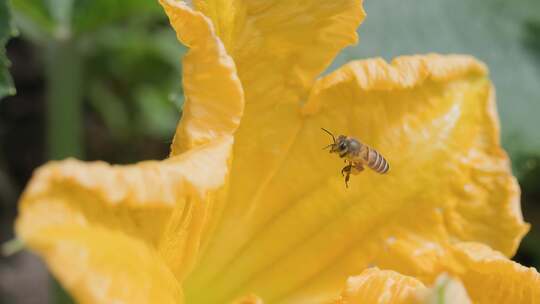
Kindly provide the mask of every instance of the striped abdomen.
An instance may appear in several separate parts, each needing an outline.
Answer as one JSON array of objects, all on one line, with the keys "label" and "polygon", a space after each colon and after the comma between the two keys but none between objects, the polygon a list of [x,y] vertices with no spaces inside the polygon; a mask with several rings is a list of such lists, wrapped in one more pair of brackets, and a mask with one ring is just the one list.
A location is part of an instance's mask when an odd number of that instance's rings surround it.
[{"label": "striped abdomen", "polygon": [[389,170],[389,165],[386,159],[378,152],[375,149],[365,146],[367,153],[364,154],[364,158],[365,164],[366,165],[373,170],[378,173],[383,174],[387,173]]}]

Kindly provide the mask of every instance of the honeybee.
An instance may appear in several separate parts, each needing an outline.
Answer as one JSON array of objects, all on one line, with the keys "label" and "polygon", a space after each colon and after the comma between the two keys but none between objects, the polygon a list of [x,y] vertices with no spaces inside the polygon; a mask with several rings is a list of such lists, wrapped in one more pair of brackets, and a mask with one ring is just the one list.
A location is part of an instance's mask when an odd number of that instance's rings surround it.
[{"label": "honeybee", "polygon": [[336,138],[331,132],[323,128],[320,129],[329,134],[333,138],[333,143],[323,148],[323,149],[330,148],[330,153],[336,153],[348,163],[341,171],[341,175],[345,177],[345,182],[347,189],[350,176],[351,174],[355,175],[364,170],[364,166],[366,166],[380,174],[386,174],[390,168],[387,161],[379,152],[365,144],[354,138],[341,135]]}]

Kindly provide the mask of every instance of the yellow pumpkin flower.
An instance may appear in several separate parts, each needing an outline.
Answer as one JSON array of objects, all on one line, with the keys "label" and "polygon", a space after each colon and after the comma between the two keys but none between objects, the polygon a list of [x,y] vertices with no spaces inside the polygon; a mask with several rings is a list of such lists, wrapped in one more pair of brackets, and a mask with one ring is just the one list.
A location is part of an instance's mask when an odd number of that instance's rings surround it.
[{"label": "yellow pumpkin flower", "polygon": [[[361,0],[299,1],[194,0],[189,2],[160,0],[180,40],[191,49],[183,60],[186,103],[168,159],[123,166],[67,160],[48,164],[36,171],[21,200],[16,232],[29,248],[43,257],[63,286],[81,303],[323,303],[390,303],[388,299],[408,300],[412,293],[420,295],[413,300],[428,303],[434,296],[425,285],[448,291],[448,298],[477,303],[531,303],[540,298],[540,274],[510,261],[528,227],[521,218],[519,189],[500,144],[494,90],[483,64],[468,56],[431,54],[396,58],[391,64],[379,58],[352,62],[325,76],[319,77],[340,50],[357,41],[356,29],[365,17]],[[343,164],[339,158],[320,149],[332,140],[320,128],[355,137],[380,151],[391,163],[391,171],[383,176],[368,170],[352,177],[348,190],[340,173]],[[434,284],[442,272],[455,279]],[[357,295],[370,295],[369,301]]]}]

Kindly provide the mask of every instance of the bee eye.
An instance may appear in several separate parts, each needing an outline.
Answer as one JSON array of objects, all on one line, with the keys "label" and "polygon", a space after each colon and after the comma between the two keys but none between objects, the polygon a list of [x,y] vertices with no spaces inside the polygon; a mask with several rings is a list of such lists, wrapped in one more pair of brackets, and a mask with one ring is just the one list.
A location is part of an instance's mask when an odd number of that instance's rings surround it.
[{"label": "bee eye", "polygon": [[345,142],[341,142],[338,147],[340,150],[345,150],[346,149],[346,145]]}]

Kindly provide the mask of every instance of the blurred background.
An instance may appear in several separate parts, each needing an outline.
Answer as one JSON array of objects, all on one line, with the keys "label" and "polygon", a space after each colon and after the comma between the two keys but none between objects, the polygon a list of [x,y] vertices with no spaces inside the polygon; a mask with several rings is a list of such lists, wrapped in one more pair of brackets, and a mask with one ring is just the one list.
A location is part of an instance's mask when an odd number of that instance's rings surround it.
[{"label": "blurred background", "polygon": [[[156,0],[0,0],[0,244],[13,239],[13,227],[18,197],[36,167],[49,160],[73,157],[88,160],[102,160],[113,163],[130,163],[147,159],[160,159],[166,157],[173,132],[181,113],[183,100],[180,59],[185,50],[177,40]],[[497,90],[503,145],[512,158],[514,174],[518,177],[522,190],[522,206],[525,219],[533,225],[514,259],[527,266],[540,268],[540,0],[452,0],[364,0],[368,16],[360,31],[360,45],[345,49],[330,67],[329,71],[353,59],[381,56],[388,60],[399,55],[434,52],[471,54],[487,63]],[[26,251],[0,258],[0,303],[70,303],[69,299],[51,278],[40,261]],[[2,247],[4,252],[16,251],[17,243],[8,243]]]}]

